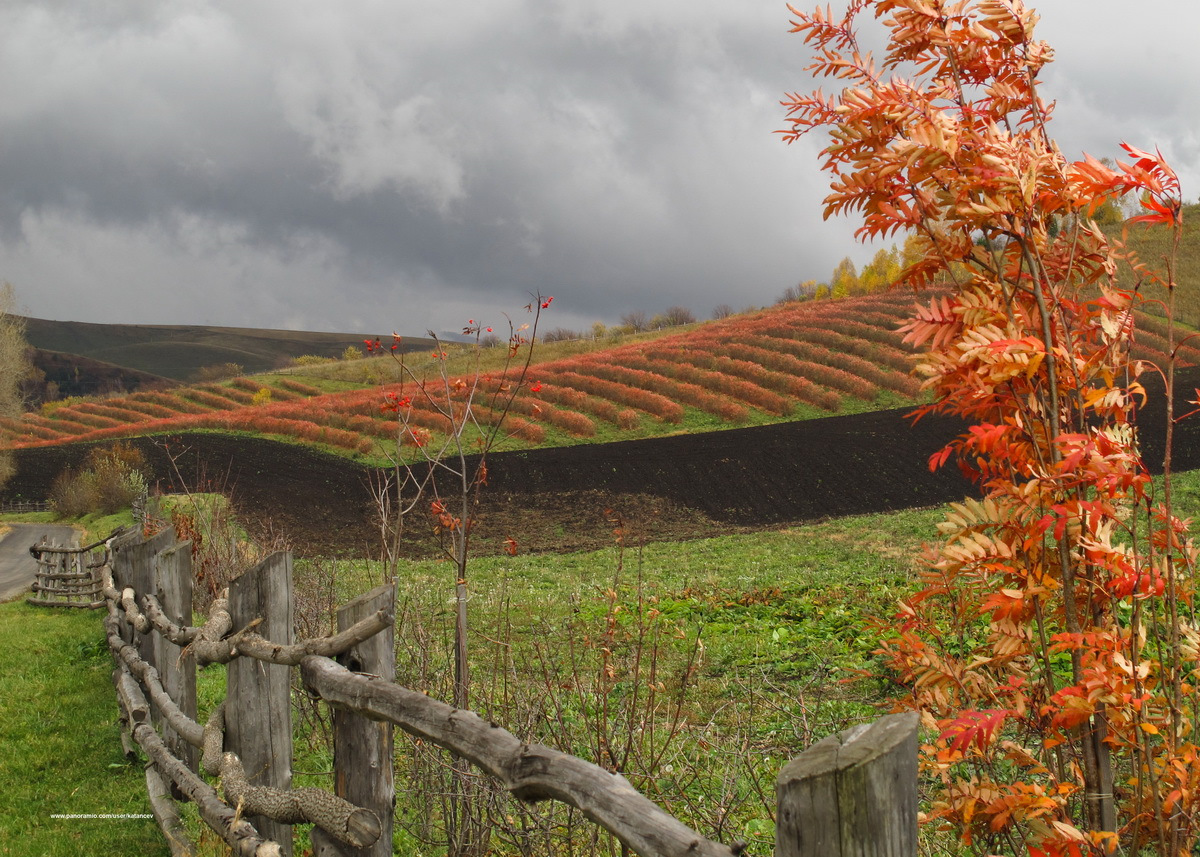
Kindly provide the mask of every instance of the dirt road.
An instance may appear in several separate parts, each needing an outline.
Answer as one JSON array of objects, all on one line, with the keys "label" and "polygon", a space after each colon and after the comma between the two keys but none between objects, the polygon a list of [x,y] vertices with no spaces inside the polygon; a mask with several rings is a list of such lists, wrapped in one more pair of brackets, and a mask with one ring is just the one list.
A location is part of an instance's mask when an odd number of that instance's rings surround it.
[{"label": "dirt road", "polygon": [[29,547],[41,541],[44,537],[61,545],[78,545],[78,532],[71,527],[53,524],[14,524],[8,524],[10,531],[0,542],[0,601],[8,601],[21,596],[31,585],[34,579],[36,564],[29,552]]}]

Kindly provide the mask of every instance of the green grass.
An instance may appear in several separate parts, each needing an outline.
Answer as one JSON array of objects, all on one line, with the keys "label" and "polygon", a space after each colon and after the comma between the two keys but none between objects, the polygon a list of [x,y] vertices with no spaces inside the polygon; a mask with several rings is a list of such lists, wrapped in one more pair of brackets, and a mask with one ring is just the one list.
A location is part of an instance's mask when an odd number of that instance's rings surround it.
[{"label": "green grass", "polygon": [[[1200,226],[1196,225],[1200,217],[1200,203],[1184,206],[1184,223],[1175,270],[1176,281],[1177,319],[1193,327],[1200,327],[1200,264]],[[1134,250],[1143,264],[1156,271],[1163,268],[1163,260],[1171,254],[1172,231],[1163,226],[1149,227],[1139,224],[1128,227],[1128,241],[1130,249]],[[1141,279],[1130,271],[1128,265],[1121,264],[1117,272],[1123,285],[1129,287]],[[1145,285],[1142,293],[1151,299],[1166,300],[1166,290],[1156,285]],[[1111,236],[1119,238],[1122,232],[1120,225],[1104,228]]]},{"label": "green grass", "polygon": [[[837,519],[758,533],[567,554],[478,557],[469,566],[474,698],[494,719],[521,735],[594,759],[598,731],[623,736],[644,713],[631,690],[647,678],[635,662],[640,628],[658,634],[655,667],[666,688],[660,706],[682,687],[687,711],[669,758],[671,768],[629,771],[637,786],[672,813],[703,831],[713,832],[717,817],[698,797],[724,790],[730,810],[719,818],[721,838],[750,840],[755,854],[768,851],[772,826],[756,789],[768,795],[779,767],[819,738],[876,715],[900,689],[881,676],[873,652],[898,599],[915,590],[920,545],[935,538],[942,508]],[[151,821],[50,820],[49,813],[145,813],[141,767],[126,765],[120,751],[108,656],[101,643],[99,614],[41,610],[16,603],[0,605],[0,793],[0,854],[165,853]],[[445,699],[453,572],[447,564],[424,560],[401,565],[398,664],[401,681]],[[302,591],[333,590],[329,603],[340,603],[379,583],[379,565],[298,561],[297,582]],[[1179,514],[1194,515],[1200,508],[1200,472],[1178,475],[1174,490]],[[223,669],[211,668],[200,674],[201,719],[223,693]],[[328,755],[297,734],[298,771],[328,771]],[[400,818],[419,819],[423,810],[404,789],[412,752],[399,754]],[[703,647],[698,670],[685,688],[677,682],[698,634]],[[297,776],[297,785],[329,785],[327,775]],[[613,706],[606,726],[594,701],[602,698]],[[411,854],[422,849],[398,832]],[[602,677],[605,662],[615,667],[610,680]]]},{"label": "green grass", "polygon": [[56,819],[53,814],[98,814],[139,815],[149,814],[142,765],[128,762],[122,753],[117,724],[117,707],[111,679],[112,662],[102,636],[98,612],[53,610],[12,602],[0,607],[0,770],[0,855],[44,855],[48,857],[109,854],[151,857],[168,853],[156,823],[150,818]]}]

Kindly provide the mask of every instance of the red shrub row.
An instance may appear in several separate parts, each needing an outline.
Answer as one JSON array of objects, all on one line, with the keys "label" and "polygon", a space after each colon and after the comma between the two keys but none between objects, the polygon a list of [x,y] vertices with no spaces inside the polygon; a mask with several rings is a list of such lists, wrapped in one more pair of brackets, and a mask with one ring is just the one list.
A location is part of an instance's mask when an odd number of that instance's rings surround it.
[{"label": "red shrub row", "polygon": [[[760,362],[736,358],[719,352],[727,346],[714,341],[707,350],[687,353],[688,362],[731,376],[744,378],[766,389],[775,391],[825,410],[836,411],[840,406],[840,397],[832,391],[816,385],[801,375],[771,369]],[[738,348],[729,349],[741,353]]]},{"label": "red shrub row", "polygon": [[829,366],[860,378],[874,386],[887,388],[911,397],[919,395],[919,382],[909,374],[881,368],[877,363],[844,351],[823,347],[807,339],[781,340],[766,336],[748,337],[745,344],[767,350],[780,349],[804,362]]},{"label": "red shrub row", "polygon": [[589,437],[595,434],[595,425],[591,419],[581,413],[561,409],[545,399],[535,399],[522,395],[514,398],[510,407],[511,412],[518,413],[548,424],[579,437]]},{"label": "red shrub row", "polygon": [[792,410],[792,403],[785,398],[754,383],[714,371],[702,365],[707,353],[691,350],[673,349],[668,352],[650,351],[645,357],[629,359],[624,362],[632,368],[642,368],[671,378],[676,381],[696,385],[727,400],[732,398],[775,415],[785,415]]},{"label": "red shrub row", "polygon": [[305,397],[310,397],[322,395],[322,391],[318,388],[294,380],[289,378],[280,378],[275,383],[275,385],[287,391],[298,394]]},{"label": "red shrub row", "polygon": [[355,433],[306,421],[294,420],[268,416],[252,409],[238,414],[211,414],[200,420],[206,427],[215,428],[247,429],[261,434],[273,434],[326,444],[357,451],[362,440],[361,436]]},{"label": "red shrub row", "polygon": [[241,406],[237,403],[224,396],[215,394],[199,388],[184,388],[176,394],[183,400],[197,403],[203,406],[205,410],[231,410]]},{"label": "red shrub row", "polygon": [[[890,341],[878,341],[858,334],[860,328],[873,331],[877,329],[870,326],[841,320],[822,319],[822,326],[801,329],[783,325],[765,325],[745,338],[755,335],[781,341],[805,341],[824,348],[833,353],[842,353],[860,358],[878,366],[883,366],[903,374],[908,374],[912,365],[911,351],[896,336]],[[774,348],[770,343],[763,347]]]},{"label": "red shrub row", "polygon": [[119,420],[80,410],[73,406],[58,408],[49,419],[55,422],[71,421],[92,428],[108,428],[126,424],[126,420]]},{"label": "red shrub row", "polygon": [[244,376],[240,376],[231,380],[230,385],[253,394],[257,392],[263,385],[252,379]]},{"label": "red shrub row", "polygon": [[877,392],[877,388],[865,379],[834,367],[803,360],[785,350],[791,343],[786,340],[779,340],[775,348],[768,349],[750,345],[726,346],[714,350],[716,354],[722,353],[755,361],[775,371],[806,379],[815,384],[841,391],[862,399],[872,400]]},{"label": "red shrub row", "polygon": [[137,417],[138,422],[144,421],[147,417],[156,418],[164,418],[173,416],[176,412],[162,405],[146,401],[137,401],[131,397],[123,400],[123,407]]},{"label": "red shrub row", "polygon": [[[633,353],[625,353],[622,357],[620,366],[599,363],[592,365],[585,364],[585,371],[592,372],[607,380],[622,382],[648,390],[668,392],[676,402],[686,404],[730,422],[744,422],[749,416],[745,408],[725,397],[716,395],[697,384],[671,377],[652,367],[646,358]],[[674,370],[674,365],[666,368]]]},{"label": "red shrub row", "polygon": [[619,405],[608,399],[589,394],[581,389],[543,382],[537,394],[540,399],[574,411],[593,415],[615,425],[620,425],[620,416],[623,412]]},{"label": "red shrub row", "polygon": [[216,396],[222,397],[235,403],[242,406],[253,405],[253,393],[234,387],[215,384],[210,384],[194,388]]},{"label": "red shrub row", "polygon": [[[684,412],[682,406],[666,397],[639,387],[604,379],[593,374],[581,374],[581,371],[558,371],[553,375],[559,384],[570,386],[609,400],[621,405],[643,411],[667,423],[677,423],[682,421]],[[586,370],[581,364],[574,364],[577,370]]]},{"label": "red shrub row", "polygon": [[187,399],[181,398],[173,393],[163,393],[156,392],[145,394],[146,400],[154,404],[159,404],[178,414],[192,414],[197,415],[209,412],[210,409],[194,401]]}]

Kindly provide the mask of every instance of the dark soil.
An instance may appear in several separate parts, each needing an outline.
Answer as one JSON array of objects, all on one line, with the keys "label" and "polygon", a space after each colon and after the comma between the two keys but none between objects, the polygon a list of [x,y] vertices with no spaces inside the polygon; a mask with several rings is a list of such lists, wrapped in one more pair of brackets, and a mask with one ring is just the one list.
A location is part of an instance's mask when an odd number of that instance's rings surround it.
[{"label": "dark soil", "polygon": [[[975,490],[952,466],[930,473],[927,458],[963,429],[957,420],[928,417],[912,425],[907,408],[768,426],[627,442],[493,454],[489,459],[489,479],[476,507],[476,548],[499,552],[506,537],[516,538],[522,551],[563,551],[613,544],[615,527],[623,526],[628,540],[675,540],[772,527],[822,518],[934,505],[963,497]],[[193,490],[221,490],[231,495],[241,518],[260,530],[281,535],[302,553],[376,554],[380,543],[371,488],[374,471],[310,448],[256,438],[209,434],[137,439],[162,490],[179,490],[180,480]],[[79,466],[89,446],[69,445],[16,451],[18,471],[0,499],[45,499],[55,477],[67,467]],[[1174,456],[1176,470],[1200,468],[1200,419],[1179,425]],[[1152,467],[1161,460],[1162,407],[1153,405],[1142,412],[1143,454]],[[432,520],[419,513],[410,519],[414,553],[430,550]],[[1180,390],[1191,390],[1200,377],[1183,379]]]}]

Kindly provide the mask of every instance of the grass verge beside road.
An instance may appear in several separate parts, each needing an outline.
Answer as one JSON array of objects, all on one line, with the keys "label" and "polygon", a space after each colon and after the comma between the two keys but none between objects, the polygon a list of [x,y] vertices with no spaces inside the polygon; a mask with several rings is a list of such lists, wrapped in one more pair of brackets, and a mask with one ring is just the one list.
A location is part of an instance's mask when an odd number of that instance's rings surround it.
[{"label": "grass verge beside road", "polygon": [[[51,857],[73,857],[90,854],[153,856],[169,854],[161,835],[149,813],[142,764],[128,762],[123,755],[117,725],[117,707],[111,679],[112,661],[103,638],[99,612],[37,608],[20,601],[0,605],[0,855]],[[110,817],[55,818],[59,815]]]}]

